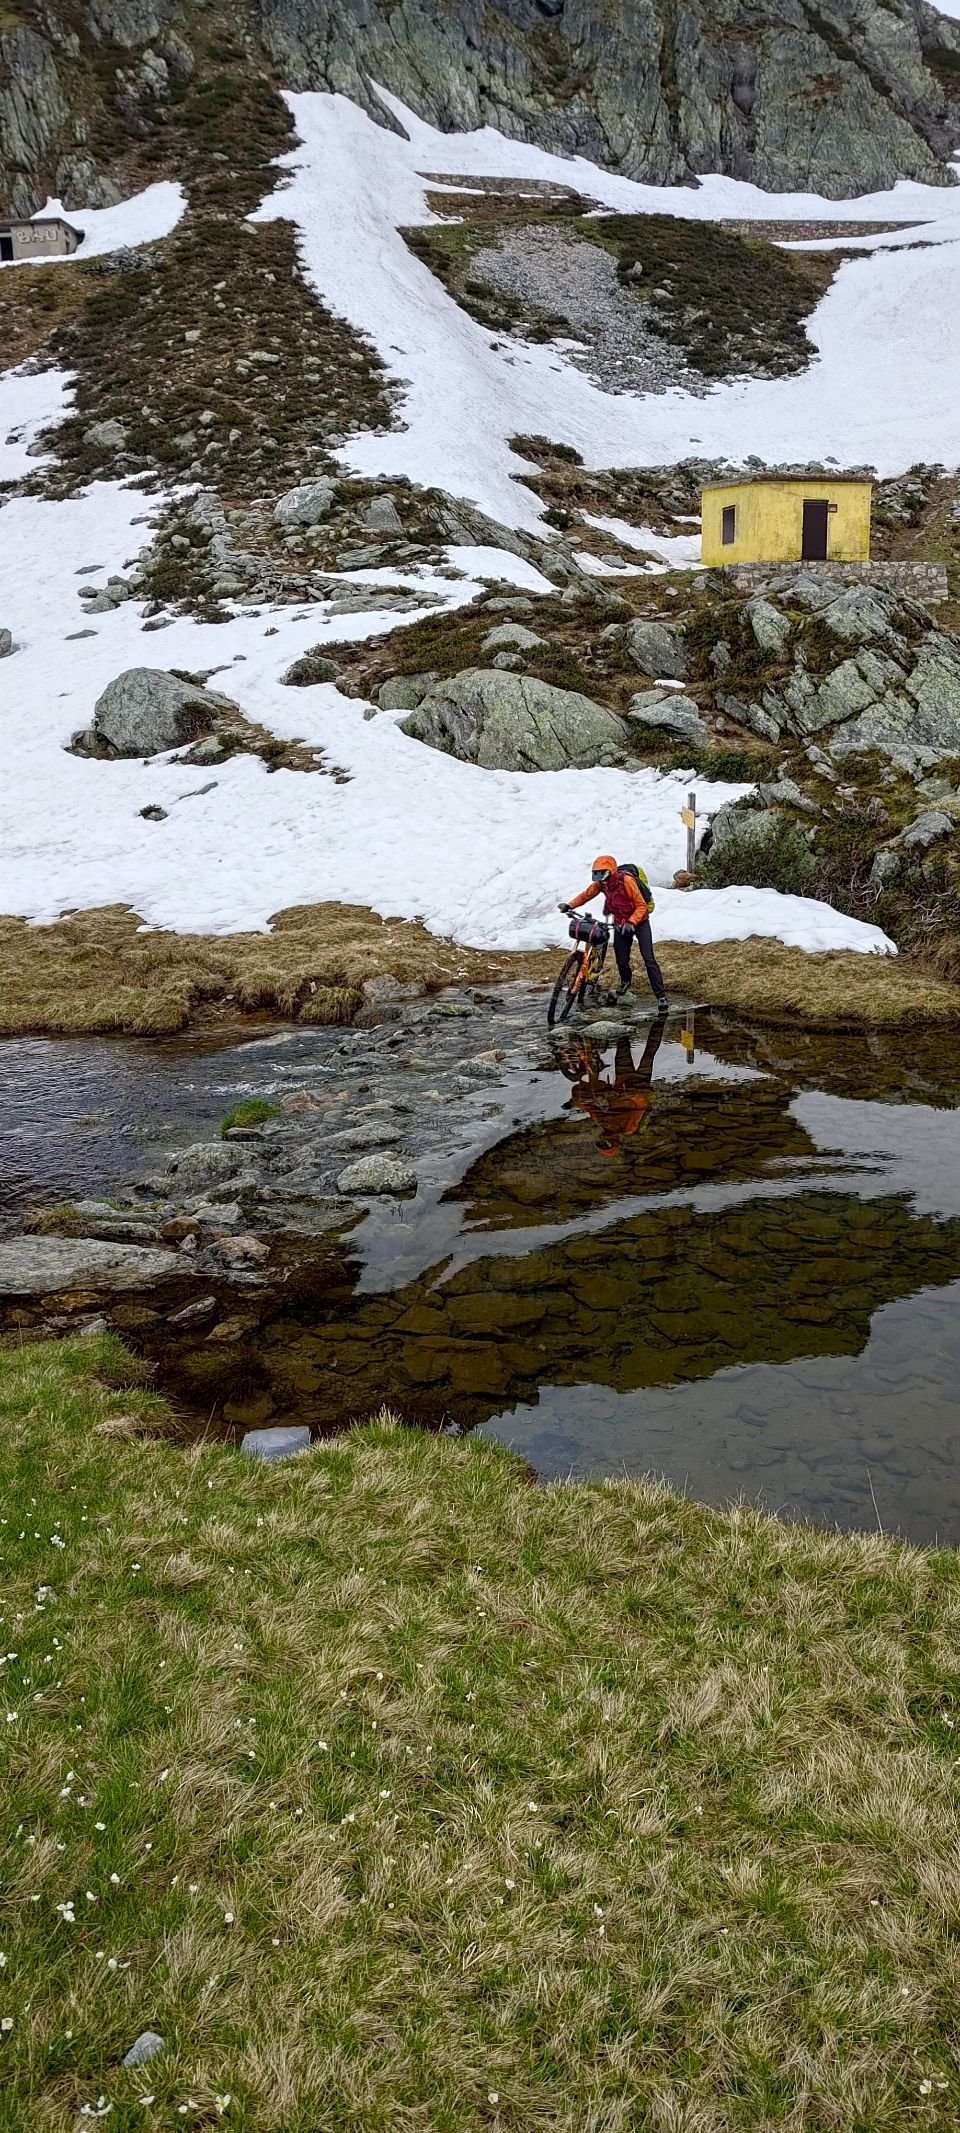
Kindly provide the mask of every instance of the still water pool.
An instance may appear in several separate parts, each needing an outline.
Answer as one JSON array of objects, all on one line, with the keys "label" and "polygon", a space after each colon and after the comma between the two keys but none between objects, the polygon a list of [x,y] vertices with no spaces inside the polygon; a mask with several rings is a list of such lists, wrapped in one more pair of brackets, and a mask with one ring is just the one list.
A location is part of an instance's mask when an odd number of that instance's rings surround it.
[{"label": "still water pool", "polygon": [[[960,1053],[952,1037],[827,1037],[758,1029],[708,1013],[598,1041],[572,1036],[552,1046],[514,991],[483,1006],[508,1049],[502,1085],[451,1103],[448,1141],[422,1162],[416,1200],[372,1206],[331,1239],[280,1245],[278,1278],[223,1312],[229,1322],[175,1341],[160,1317],[135,1331],[173,1395],[231,1428],[295,1418],[326,1432],[387,1403],[424,1425],[476,1429],[514,1446],[542,1476],[656,1472],[696,1496],[720,1504],[743,1495],[785,1515],[960,1543]],[[141,1141],[166,1143],[209,1131],[232,1099],[322,1074],[335,1046],[339,1080],[369,1071],[369,1035],[298,1030],[281,1045],[39,1044],[0,1047],[6,1137],[0,1140],[0,1189],[11,1208],[32,1197],[104,1189],[145,1160]],[[416,1160],[416,1060],[397,1048],[376,1087],[406,1118]],[[439,1064],[427,1055],[422,1069],[435,1083]]]}]

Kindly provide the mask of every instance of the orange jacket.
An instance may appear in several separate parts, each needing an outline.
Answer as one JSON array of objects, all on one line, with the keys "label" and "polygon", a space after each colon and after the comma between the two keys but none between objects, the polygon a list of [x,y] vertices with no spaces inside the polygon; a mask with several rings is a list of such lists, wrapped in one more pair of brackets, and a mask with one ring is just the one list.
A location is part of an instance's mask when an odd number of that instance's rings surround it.
[{"label": "orange jacket", "polygon": [[617,873],[608,877],[605,883],[592,883],[569,901],[571,910],[580,907],[602,893],[604,897],[604,913],[613,917],[617,924],[639,924],[648,916],[648,906],[634,877],[618,869]]}]

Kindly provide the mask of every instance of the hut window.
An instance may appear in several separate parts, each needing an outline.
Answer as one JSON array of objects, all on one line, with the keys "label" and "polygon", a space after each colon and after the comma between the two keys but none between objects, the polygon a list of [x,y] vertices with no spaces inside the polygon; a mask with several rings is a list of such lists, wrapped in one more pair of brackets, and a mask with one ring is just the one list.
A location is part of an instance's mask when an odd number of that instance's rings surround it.
[{"label": "hut window", "polygon": [[721,536],[723,545],[731,545],[735,543],[736,535],[736,505],[729,505],[722,508],[722,532]]}]

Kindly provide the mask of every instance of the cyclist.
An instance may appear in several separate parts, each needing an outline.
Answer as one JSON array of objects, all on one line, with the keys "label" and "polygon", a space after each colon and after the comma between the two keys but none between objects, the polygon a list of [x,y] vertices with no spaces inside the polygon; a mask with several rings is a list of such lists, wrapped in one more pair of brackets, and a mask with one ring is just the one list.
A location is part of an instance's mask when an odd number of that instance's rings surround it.
[{"label": "cyclist", "polygon": [[604,913],[614,920],[614,949],[620,984],[613,998],[620,999],[632,988],[630,964],[632,941],[636,938],[649,982],[656,999],[659,1012],[666,1013],[669,1006],[660,969],[655,957],[647,904],[637,880],[628,870],[619,867],[612,855],[600,855],[593,863],[591,884],[567,903],[561,903],[559,909],[566,915],[602,893]]}]

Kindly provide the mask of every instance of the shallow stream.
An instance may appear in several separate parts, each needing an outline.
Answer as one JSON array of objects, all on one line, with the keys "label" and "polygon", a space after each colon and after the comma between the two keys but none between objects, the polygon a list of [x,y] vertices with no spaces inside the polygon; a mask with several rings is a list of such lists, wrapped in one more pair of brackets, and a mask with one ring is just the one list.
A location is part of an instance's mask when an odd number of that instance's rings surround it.
[{"label": "shallow stream", "polygon": [[[361,1203],[332,1234],[277,1239],[268,1281],[222,1298],[217,1324],[176,1335],[146,1297],[113,1311],[114,1322],[160,1364],[160,1382],[191,1409],[234,1431],[267,1421],[306,1420],[324,1432],[386,1404],[426,1425],[479,1429],[515,1446],[542,1476],[657,1472],[695,1496],[722,1504],[742,1494],[784,1514],[959,1543],[960,1055],[952,1037],[833,1037],[759,1029],[702,1012],[601,1037],[545,1038],[537,998],[515,988],[462,1007],[473,1047],[497,1037],[505,1063],[487,1082],[449,1078],[450,1008],[394,1034],[295,1029],[234,1041],[17,1041],[0,1047],[0,1220],[16,1228],[28,1207],[128,1184],[185,1142],[209,1136],[238,1099],[316,1088],[351,1113],[394,1117],[419,1174],[415,1199]],[[417,1143],[424,1091],[438,1130]]]}]

